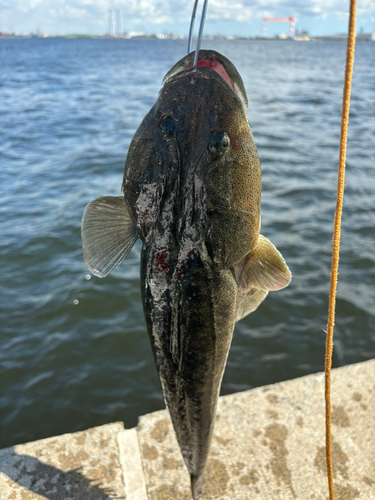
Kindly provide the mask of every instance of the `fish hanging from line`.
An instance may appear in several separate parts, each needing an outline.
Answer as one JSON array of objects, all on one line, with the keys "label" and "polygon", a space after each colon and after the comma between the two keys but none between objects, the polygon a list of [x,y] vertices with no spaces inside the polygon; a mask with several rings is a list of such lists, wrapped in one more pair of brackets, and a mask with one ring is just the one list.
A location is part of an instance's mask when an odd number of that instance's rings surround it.
[{"label": "fish hanging from line", "polygon": [[193,67],[194,52],[180,60],[165,76],[157,101],[143,120],[132,140],[126,160],[122,189],[123,197],[106,196],[95,199],[86,207],[82,221],[82,235],[84,260],[93,274],[102,278],[125,259],[138,237],[143,243],[141,258],[141,283],[143,304],[149,335],[165,401],[169,411],[182,455],[190,474],[193,499],[198,499],[202,486],[202,476],[210,448],[221,382],[236,322],[256,309],[270,291],[282,289],[290,283],[291,274],[282,256],[271,242],[260,234],[261,169],[256,147],[247,122],[247,97],[240,74],[227,58],[212,50],[200,50],[197,67]]}]

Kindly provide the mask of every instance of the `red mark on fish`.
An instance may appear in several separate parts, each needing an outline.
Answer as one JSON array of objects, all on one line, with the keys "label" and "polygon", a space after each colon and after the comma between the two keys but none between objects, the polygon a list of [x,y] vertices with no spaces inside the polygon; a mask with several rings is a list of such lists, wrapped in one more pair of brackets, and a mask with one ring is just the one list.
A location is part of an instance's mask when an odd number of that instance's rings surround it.
[{"label": "red mark on fish", "polygon": [[168,271],[169,267],[168,258],[168,252],[166,247],[162,247],[162,248],[158,250],[155,256],[155,259],[154,274],[159,274],[163,272]]}]

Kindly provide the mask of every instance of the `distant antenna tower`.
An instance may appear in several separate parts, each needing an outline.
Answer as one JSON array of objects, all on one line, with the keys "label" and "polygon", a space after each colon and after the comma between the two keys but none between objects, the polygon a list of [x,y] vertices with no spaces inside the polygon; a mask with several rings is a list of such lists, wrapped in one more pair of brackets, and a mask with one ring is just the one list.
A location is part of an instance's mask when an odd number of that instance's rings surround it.
[{"label": "distant antenna tower", "polygon": [[123,31],[122,14],[122,13],[121,9],[117,9],[117,35],[120,36],[122,35]]},{"label": "distant antenna tower", "polygon": [[109,30],[109,35],[112,36],[114,35],[114,21],[113,10],[111,7],[108,11]]}]

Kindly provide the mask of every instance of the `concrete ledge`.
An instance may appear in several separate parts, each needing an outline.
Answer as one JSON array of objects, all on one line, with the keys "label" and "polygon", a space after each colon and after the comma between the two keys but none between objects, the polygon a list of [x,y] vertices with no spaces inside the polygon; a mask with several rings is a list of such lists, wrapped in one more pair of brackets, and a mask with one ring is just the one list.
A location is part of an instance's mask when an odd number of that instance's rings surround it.
[{"label": "concrete ledge", "polygon": [[[202,499],[232,499],[277,500],[281,499],[324,500],[328,499],[325,457],[324,376],[320,373],[220,398],[212,447],[205,474],[206,478]],[[375,500],[375,359],[367,362],[332,370],[332,404],[334,477],[337,500]],[[138,431],[149,498],[153,500],[165,500],[173,498],[190,500],[189,481],[167,413],[162,411],[141,417]]]},{"label": "concrete ledge", "polygon": [[[324,376],[320,373],[220,398],[213,442],[205,474],[206,481],[201,499],[224,500],[328,500],[325,461],[324,396]],[[50,500],[104,500],[115,499],[140,500],[191,500],[188,473],[182,460],[169,417],[165,410],[141,417],[138,428],[124,431],[121,423],[110,424],[85,431],[0,450],[0,500],[25,500],[46,498]],[[365,362],[333,370],[332,379],[333,455],[336,500],[375,500],[375,359]]]},{"label": "concrete ledge", "polygon": [[0,500],[76,500],[80,499],[95,500],[126,499],[117,441],[118,434],[124,432],[123,423],[114,423],[71,434],[67,434],[5,449],[0,451]]}]

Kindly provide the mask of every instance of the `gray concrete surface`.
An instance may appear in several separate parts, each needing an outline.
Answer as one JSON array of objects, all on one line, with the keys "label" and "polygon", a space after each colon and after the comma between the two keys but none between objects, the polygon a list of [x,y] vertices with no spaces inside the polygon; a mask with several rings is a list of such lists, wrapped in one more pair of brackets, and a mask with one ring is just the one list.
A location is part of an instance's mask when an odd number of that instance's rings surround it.
[{"label": "gray concrete surface", "polygon": [[[201,500],[328,500],[325,459],[324,403],[324,376],[320,373],[220,398],[212,447],[205,474],[205,485]],[[117,499],[136,500],[190,500],[189,476],[183,463],[167,411],[160,411],[141,417],[137,429],[124,430],[121,423],[110,424],[74,434],[69,434],[0,450],[0,500],[76,500],[80,499],[101,500]],[[332,405],[334,477],[336,500],[375,500],[375,359],[334,370],[332,376]]]},{"label": "gray concrete surface", "polygon": [[117,438],[120,433],[124,432],[123,423],[113,423],[75,433],[59,436],[21,445],[17,445],[0,451],[0,500],[39,500],[43,499],[54,500],[82,499],[93,500],[126,499]]}]

